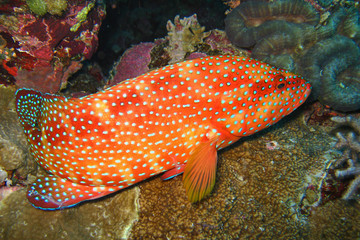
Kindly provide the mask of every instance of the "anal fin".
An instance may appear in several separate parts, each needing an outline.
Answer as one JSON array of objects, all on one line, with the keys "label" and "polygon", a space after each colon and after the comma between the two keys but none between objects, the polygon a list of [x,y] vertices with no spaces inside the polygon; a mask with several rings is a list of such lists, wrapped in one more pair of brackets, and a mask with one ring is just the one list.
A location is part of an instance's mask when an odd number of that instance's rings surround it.
[{"label": "anal fin", "polygon": [[164,173],[161,177],[162,180],[168,180],[177,176],[183,173],[184,172],[185,164],[179,164],[181,165],[176,165],[175,168],[171,169]]},{"label": "anal fin", "polygon": [[56,210],[71,207],[83,201],[99,198],[103,196],[107,195],[120,189],[117,188],[101,187],[96,187],[83,185],[71,182],[65,179],[58,177],[54,175],[48,175],[36,179],[34,183],[28,187],[27,197],[33,206],[45,210]]}]

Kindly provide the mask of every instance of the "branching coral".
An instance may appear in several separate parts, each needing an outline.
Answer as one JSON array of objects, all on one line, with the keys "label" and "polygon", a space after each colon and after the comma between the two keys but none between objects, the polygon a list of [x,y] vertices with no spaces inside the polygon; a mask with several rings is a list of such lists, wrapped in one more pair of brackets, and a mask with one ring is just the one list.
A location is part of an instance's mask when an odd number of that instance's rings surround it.
[{"label": "branching coral", "polygon": [[324,104],[341,111],[352,111],[360,108],[360,86],[358,62],[360,54],[359,46],[360,38],[359,9],[352,7],[333,6],[330,15],[324,22],[320,21],[319,13],[310,3],[303,0],[292,1],[288,0],[279,0],[275,1],[249,1],[242,3],[229,14],[225,20],[227,36],[238,47],[252,48],[252,57],[282,68],[297,72],[313,84],[312,100],[318,99]]},{"label": "branching coral", "polygon": [[[335,163],[335,176],[340,179],[354,178],[353,179],[347,190],[343,195],[343,199],[353,199],[357,197],[358,191],[360,187],[360,127],[360,117],[356,117],[351,115],[344,117],[333,117],[332,120],[337,123],[351,127],[351,131],[346,134],[339,132],[336,133],[338,140],[337,144],[335,146],[336,148],[344,150],[342,158],[338,159]],[[347,168],[343,169],[344,165]]]}]

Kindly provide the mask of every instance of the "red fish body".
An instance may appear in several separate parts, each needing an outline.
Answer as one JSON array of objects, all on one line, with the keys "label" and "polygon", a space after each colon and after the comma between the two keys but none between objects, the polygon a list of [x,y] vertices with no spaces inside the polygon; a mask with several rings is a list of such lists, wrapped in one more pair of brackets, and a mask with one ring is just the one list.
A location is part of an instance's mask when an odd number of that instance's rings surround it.
[{"label": "red fish body", "polygon": [[217,159],[217,151],[235,142],[242,137],[250,135],[275,123],[301,105],[310,94],[310,85],[299,76],[252,59],[234,56],[216,56],[182,62],[155,70],[97,93],[80,98],[67,98],[41,93],[26,89],[17,90],[16,100],[19,118],[31,147],[31,152],[38,163],[48,171],[50,175],[38,178],[28,189],[28,198],[34,206],[43,209],[59,209],[72,206],[86,200],[95,199],[127,187],[157,174],[167,171],[162,178],[168,178],[184,172],[183,178],[189,199],[193,202],[198,201],[210,193],[214,185]]}]

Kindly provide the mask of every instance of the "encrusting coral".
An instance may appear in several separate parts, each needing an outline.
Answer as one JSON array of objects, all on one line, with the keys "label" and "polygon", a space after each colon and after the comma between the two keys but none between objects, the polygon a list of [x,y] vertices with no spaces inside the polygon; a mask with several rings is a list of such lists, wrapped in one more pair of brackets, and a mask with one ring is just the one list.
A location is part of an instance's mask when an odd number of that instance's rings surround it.
[{"label": "encrusting coral", "polygon": [[[351,127],[351,130],[346,133],[346,134],[339,131],[336,134],[338,141],[335,147],[343,150],[343,156],[335,162],[335,176],[340,179],[344,179],[353,178],[353,179],[348,187],[346,192],[342,196],[343,199],[356,199],[358,195],[358,191],[360,186],[360,128],[360,117],[356,117],[351,115],[344,117],[333,117],[332,120],[337,123]],[[345,166],[345,169],[342,168]]]},{"label": "encrusting coral", "polygon": [[310,1],[298,0],[294,1],[286,0],[278,0],[276,1],[249,1],[242,3],[229,13],[225,21],[227,35],[234,45],[243,48],[252,48],[252,57],[261,60],[278,67],[297,72],[311,82],[313,88],[311,100],[317,99],[322,103],[340,111],[353,111],[360,108],[360,71],[359,66],[360,51],[358,46],[360,37],[359,10],[353,6],[330,5],[328,13],[320,15],[318,8],[324,9]]}]

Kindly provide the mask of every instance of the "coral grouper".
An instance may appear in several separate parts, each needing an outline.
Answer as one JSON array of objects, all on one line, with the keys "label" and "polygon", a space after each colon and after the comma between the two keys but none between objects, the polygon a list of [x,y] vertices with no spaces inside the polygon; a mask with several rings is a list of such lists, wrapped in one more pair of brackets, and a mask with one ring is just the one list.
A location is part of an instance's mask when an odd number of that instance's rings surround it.
[{"label": "coral grouper", "polygon": [[19,89],[16,94],[17,112],[31,148],[31,153],[38,163],[51,174],[39,178],[29,187],[27,197],[34,206],[43,209],[58,209],[70,207],[86,200],[95,199],[125,188],[159,173],[166,172],[162,179],[168,179],[184,172],[183,179],[189,200],[193,202],[199,201],[211,192],[215,182],[217,159],[217,151],[235,142],[241,138],[259,131],[277,122],[300,106],[310,94],[310,85],[301,77],[252,59],[234,56],[215,56],[182,62],[164,67],[126,81],[100,92],[81,98],[66,98],[42,93],[26,89]]}]

